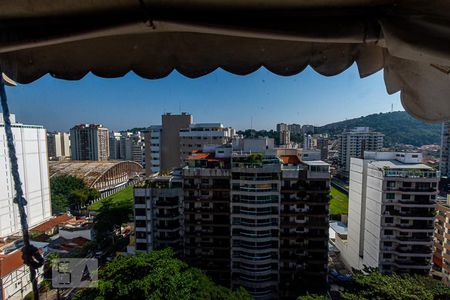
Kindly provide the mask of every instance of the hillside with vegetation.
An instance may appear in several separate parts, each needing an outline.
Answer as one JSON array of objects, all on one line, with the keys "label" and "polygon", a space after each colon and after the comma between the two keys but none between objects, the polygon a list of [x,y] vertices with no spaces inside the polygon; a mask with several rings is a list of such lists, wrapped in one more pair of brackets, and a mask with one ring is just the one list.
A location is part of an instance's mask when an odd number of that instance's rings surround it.
[{"label": "hillside with vegetation", "polygon": [[316,128],[316,133],[327,133],[333,136],[341,133],[346,130],[356,127],[369,127],[374,130],[385,134],[385,146],[392,146],[398,144],[410,144],[416,146],[420,146],[426,144],[440,144],[441,125],[440,123],[432,124],[417,120],[404,111],[374,114],[362,117],[329,124]]}]

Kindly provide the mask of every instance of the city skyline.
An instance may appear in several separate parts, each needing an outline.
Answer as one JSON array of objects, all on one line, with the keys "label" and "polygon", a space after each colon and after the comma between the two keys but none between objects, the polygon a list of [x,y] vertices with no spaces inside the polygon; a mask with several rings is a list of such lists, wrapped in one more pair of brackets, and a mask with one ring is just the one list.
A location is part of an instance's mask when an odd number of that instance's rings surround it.
[{"label": "city skyline", "polygon": [[[282,122],[288,123],[311,124],[317,126],[374,113],[403,110],[399,98],[399,94],[388,95],[385,89],[382,71],[363,79],[359,78],[356,66],[354,65],[343,73],[332,77],[326,77],[317,73],[310,68],[294,76],[285,77],[276,75],[263,68],[246,76],[238,76],[219,69],[208,75],[195,79],[186,78],[175,71],[166,78],[158,80],[148,80],[131,73],[122,78],[112,79],[101,78],[89,75],[79,81],[66,81],[53,78],[47,75],[32,84],[8,88],[7,92],[11,100],[11,110],[20,122],[41,124],[50,131],[68,131],[74,124],[93,123],[100,123],[112,130],[122,130],[160,124],[160,114],[167,112],[177,113],[187,112],[193,115],[196,123],[218,121],[237,130],[251,128],[258,129],[274,129],[276,124]],[[210,100],[214,100],[214,105],[209,105]],[[259,99],[256,105],[253,99]]]}]

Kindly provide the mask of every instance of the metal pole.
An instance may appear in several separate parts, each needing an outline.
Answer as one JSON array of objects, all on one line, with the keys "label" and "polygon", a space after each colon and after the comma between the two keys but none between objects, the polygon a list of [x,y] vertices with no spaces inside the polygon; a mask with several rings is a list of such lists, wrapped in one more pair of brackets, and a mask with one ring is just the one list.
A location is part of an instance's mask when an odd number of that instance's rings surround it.
[{"label": "metal pole", "polygon": [[[19,212],[24,246],[22,251],[26,262],[31,260],[30,255],[31,252],[26,211],[25,210],[25,205],[27,205],[27,201],[25,200],[22,188],[22,184],[20,178],[16,153],[11,126],[10,116],[6,93],[1,70],[0,71],[0,92],[1,104],[3,115],[5,132],[7,140],[8,152],[11,165],[11,170],[14,182],[14,187],[16,194],[14,199],[14,203],[17,203]],[[36,276],[36,270],[31,266],[29,266],[30,272],[30,280],[32,284],[34,299],[39,300],[39,294]]]}]

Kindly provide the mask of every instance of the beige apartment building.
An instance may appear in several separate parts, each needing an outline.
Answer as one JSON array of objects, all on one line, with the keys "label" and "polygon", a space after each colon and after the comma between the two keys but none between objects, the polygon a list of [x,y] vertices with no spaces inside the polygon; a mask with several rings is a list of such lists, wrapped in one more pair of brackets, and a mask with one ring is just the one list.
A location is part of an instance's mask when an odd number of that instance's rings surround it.
[{"label": "beige apartment building", "polygon": [[190,124],[188,128],[180,130],[179,137],[180,135],[180,147],[181,161],[183,161],[195,150],[201,150],[205,146],[209,146],[214,147],[222,145],[230,142],[234,134],[234,129],[224,127],[224,125],[220,123],[198,123],[196,124]]}]

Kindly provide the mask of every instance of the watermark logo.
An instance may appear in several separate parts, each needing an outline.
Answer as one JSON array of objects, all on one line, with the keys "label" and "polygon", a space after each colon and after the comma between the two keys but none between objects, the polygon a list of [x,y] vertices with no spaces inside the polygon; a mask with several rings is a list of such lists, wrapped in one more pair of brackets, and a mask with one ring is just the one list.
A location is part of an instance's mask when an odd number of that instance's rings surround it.
[{"label": "watermark logo", "polygon": [[60,258],[52,260],[52,284],[53,288],[94,288],[98,286],[98,260],[90,258]]}]

